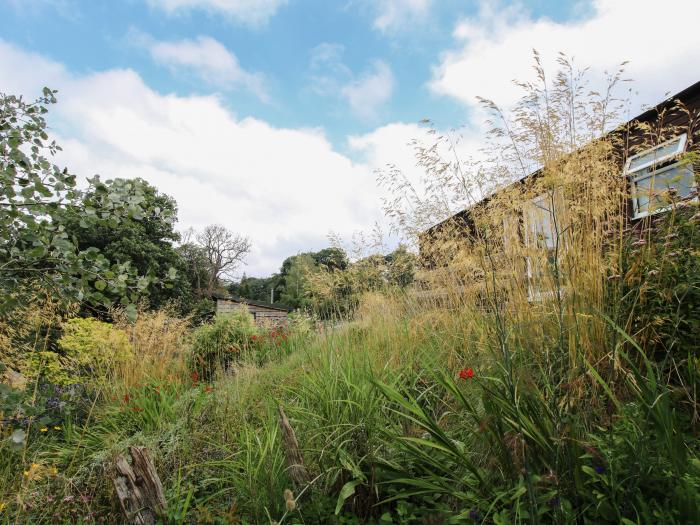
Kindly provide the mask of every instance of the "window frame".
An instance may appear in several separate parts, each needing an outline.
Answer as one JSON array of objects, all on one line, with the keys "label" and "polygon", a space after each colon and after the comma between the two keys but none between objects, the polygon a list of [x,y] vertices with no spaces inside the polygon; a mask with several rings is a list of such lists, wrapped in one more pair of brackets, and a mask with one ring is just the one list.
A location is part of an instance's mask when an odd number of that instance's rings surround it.
[{"label": "window frame", "polygon": [[[672,138],[636,154],[631,156],[627,159],[623,173],[628,178],[630,186],[632,205],[632,220],[640,219],[668,211],[671,206],[664,206],[657,208],[652,211],[639,211],[639,197],[636,195],[637,191],[637,183],[642,180],[649,178],[655,178],[657,174],[661,174],[672,169],[679,167],[680,163],[677,158],[686,151],[687,139],[687,133],[683,133]],[[652,152],[675,142],[679,142],[674,151],[661,157],[654,157],[649,161],[631,169],[629,168],[634,160],[647,155]],[[656,166],[660,166],[657,170]]]},{"label": "window frame", "polygon": [[[529,208],[525,210],[525,218],[524,222],[525,230],[525,234],[524,238],[526,246],[530,247],[534,246],[540,249],[539,242],[540,240],[538,235],[540,232],[538,227],[542,225],[542,232],[545,245],[543,249],[552,249],[547,244],[548,237],[544,234],[549,234],[553,241],[555,233],[553,230],[553,225],[551,219],[554,212],[547,207],[549,203],[547,197],[547,193],[542,193],[529,200]],[[545,229],[545,222],[533,221],[533,215],[540,219],[537,215],[542,212],[546,212],[549,216],[549,221]],[[546,228],[550,231],[545,231]]]},{"label": "window frame", "polygon": [[[637,194],[637,183],[640,181],[651,178],[655,178],[659,175],[676,168],[684,169],[684,166],[682,166],[680,162],[674,162],[671,164],[667,165],[655,170],[634,176],[630,180],[631,188],[633,193],[632,197],[633,213],[633,219],[639,219],[665,212],[669,210],[672,206],[671,204],[656,208],[652,211],[639,211],[639,197]],[[689,167],[685,169],[689,169],[691,174],[695,172]],[[695,183],[693,180],[692,187],[695,187]]]},{"label": "window frame", "polygon": [[[685,151],[687,140],[687,133],[683,133],[679,135],[654,146],[632,156],[627,159],[625,166],[624,173],[628,176],[632,175],[637,172],[645,169],[651,166],[664,163],[676,157]],[[673,142],[678,141],[678,146],[674,152],[667,154],[662,157],[658,158],[655,157],[650,161],[630,169],[631,163],[636,159],[649,154],[653,151],[660,149]]]}]

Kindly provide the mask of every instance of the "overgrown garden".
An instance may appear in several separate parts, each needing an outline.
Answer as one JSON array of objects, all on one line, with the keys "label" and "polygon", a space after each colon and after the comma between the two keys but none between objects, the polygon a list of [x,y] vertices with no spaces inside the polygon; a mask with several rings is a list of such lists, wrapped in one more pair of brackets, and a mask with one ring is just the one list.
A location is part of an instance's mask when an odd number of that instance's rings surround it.
[{"label": "overgrown garden", "polygon": [[[0,523],[125,523],[113,485],[115,459],[133,445],[148,449],[164,489],[165,505],[157,519],[162,523],[320,524],[699,523],[700,509],[699,409],[700,237],[697,192],[685,199],[666,191],[667,212],[632,229],[623,217],[629,190],[620,174],[615,134],[606,133],[619,121],[618,75],[611,76],[607,90],[592,92],[572,64],[562,58],[561,69],[550,84],[536,62],[540,83],[524,85],[525,95],[511,115],[484,100],[493,120],[484,161],[456,161],[453,136],[437,134],[435,145],[417,145],[417,161],[425,170],[425,188],[415,188],[398,172],[384,172],[379,181],[392,192],[386,210],[410,240],[457,209],[472,209],[469,227],[450,222],[423,247],[423,266],[407,250],[350,261],[333,251],[297,256],[283,270],[289,294],[301,307],[285,326],[259,326],[244,312],[205,321],[170,300],[178,270],[149,275],[71,238],[75,220],[86,220],[84,228],[132,225],[174,209],[174,203],[153,204],[154,193],[134,182],[92,180],[87,198],[67,173],[55,170],[36,148],[44,147],[43,109],[6,98],[0,125],[3,242],[0,254],[4,299],[0,329],[3,383],[0,387]],[[649,127],[642,149],[677,131]],[[529,229],[526,217],[544,213],[549,219],[547,229]],[[691,143],[700,137],[695,114],[683,131]],[[139,302],[150,286],[160,291],[158,302]],[[697,170],[697,159],[690,153],[681,160]],[[522,179],[536,168],[539,176]]]}]

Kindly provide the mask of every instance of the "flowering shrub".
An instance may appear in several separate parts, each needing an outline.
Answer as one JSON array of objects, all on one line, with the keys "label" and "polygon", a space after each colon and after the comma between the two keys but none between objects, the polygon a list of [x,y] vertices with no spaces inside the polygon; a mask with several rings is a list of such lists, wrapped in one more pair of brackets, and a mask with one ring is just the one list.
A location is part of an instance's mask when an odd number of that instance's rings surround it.
[{"label": "flowering shrub", "polygon": [[204,380],[208,379],[217,368],[225,368],[235,361],[240,359],[242,350],[249,344],[253,337],[258,337],[258,330],[251,314],[246,309],[238,309],[230,313],[217,316],[213,323],[200,326],[194,331],[191,355],[191,367]]}]

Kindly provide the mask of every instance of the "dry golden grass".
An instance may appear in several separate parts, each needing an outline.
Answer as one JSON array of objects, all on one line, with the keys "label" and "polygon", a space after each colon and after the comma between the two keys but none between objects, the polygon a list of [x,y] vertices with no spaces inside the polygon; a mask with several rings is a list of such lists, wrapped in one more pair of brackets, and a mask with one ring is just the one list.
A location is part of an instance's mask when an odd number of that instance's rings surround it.
[{"label": "dry golden grass", "polygon": [[131,323],[120,311],[115,314],[115,325],[127,333],[131,344],[134,360],[119,368],[117,380],[119,385],[126,388],[150,381],[180,381],[187,376],[186,355],[189,343],[190,324],[188,318],[179,317],[173,309],[167,307],[156,311],[140,310],[135,321]]},{"label": "dry golden grass", "polygon": [[[536,83],[519,83],[524,95],[510,112],[485,99],[481,101],[492,118],[483,161],[459,160],[454,137],[435,133],[435,143],[415,147],[419,165],[426,171],[422,184],[413,184],[394,170],[380,175],[380,181],[391,193],[384,206],[400,231],[420,245],[425,268],[419,273],[411,309],[426,312],[412,318],[423,319],[476,346],[499,340],[551,363],[551,357],[542,353],[556,347],[558,367],[579,375],[583,359],[596,364],[611,351],[608,322],[599,314],[612,312],[619,301],[623,248],[627,234],[626,205],[631,194],[622,171],[626,157],[685,131],[691,140],[697,135],[697,116],[689,115],[686,128],[665,125],[666,115],[662,113],[654,123],[634,127],[635,141],[629,144],[631,125],[620,126],[627,101],[614,95],[623,79],[621,69],[609,78],[605,91],[591,92],[584,70],[579,71],[566,57],[559,57],[560,70],[548,81],[535,53]],[[443,221],[439,227],[426,231],[426,226]],[[469,211],[455,216],[455,210]]]}]

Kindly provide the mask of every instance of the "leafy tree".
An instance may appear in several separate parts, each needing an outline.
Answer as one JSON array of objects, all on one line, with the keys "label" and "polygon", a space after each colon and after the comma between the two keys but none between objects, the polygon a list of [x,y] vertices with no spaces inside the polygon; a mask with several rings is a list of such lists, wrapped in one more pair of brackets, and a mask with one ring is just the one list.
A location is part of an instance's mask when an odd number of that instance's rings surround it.
[{"label": "leafy tree", "polygon": [[112,263],[94,246],[81,248],[66,230],[66,224],[76,222],[83,228],[118,227],[123,220],[142,220],[144,215],[142,188],[124,182],[105,184],[96,176],[88,180],[88,193],[94,196],[88,203],[83,198],[85,193],[76,187],[76,176],[54,164],[49,160],[61,149],[55,142],[49,140],[45,118],[49,105],[56,102],[55,91],[45,88],[41,97],[33,103],[27,103],[20,97],[0,93],[0,296],[0,313],[5,312],[27,299],[33,286],[41,286],[61,298],[109,306],[116,300],[128,306],[129,313],[134,313],[133,303],[154,279],[145,275],[139,277],[130,262]]},{"label": "leafy tree", "polygon": [[[78,250],[85,250],[95,246],[112,263],[130,263],[140,275],[145,275],[160,281],[168,281],[169,286],[152,286],[147,289],[147,296],[151,307],[158,308],[169,300],[182,299],[186,301],[192,293],[191,286],[186,274],[186,262],[172,244],[181,237],[173,228],[177,218],[177,204],[172,197],[160,193],[143,179],[126,180],[117,179],[104,182],[108,189],[119,186],[124,188],[128,199],[140,199],[141,213],[139,217],[126,217],[117,224],[108,224],[96,222],[86,224],[81,217],[70,216],[65,224],[65,231],[77,244]],[[82,197],[83,204],[95,208],[103,207],[104,194],[90,188]]]},{"label": "leafy tree", "polygon": [[281,295],[281,302],[293,308],[299,308],[307,305],[306,297],[308,289],[308,280],[311,273],[319,270],[318,264],[315,258],[312,254],[301,254],[288,259],[291,260],[287,267],[284,277],[284,288]]},{"label": "leafy tree", "polygon": [[317,265],[329,271],[338,270],[346,270],[349,265],[349,260],[346,252],[342,248],[334,247],[329,247],[310,254]]},{"label": "leafy tree", "polygon": [[272,276],[264,278],[249,277],[243,276],[239,282],[229,284],[228,289],[231,294],[240,297],[269,303],[271,295],[271,290],[274,290],[274,298],[275,302],[279,301],[284,288],[281,285],[281,278],[279,274],[273,274]]},{"label": "leafy tree", "polygon": [[403,288],[413,283],[416,271],[419,266],[419,260],[417,255],[408,251],[405,245],[401,244],[392,252],[384,257],[387,264],[387,279],[389,283]]}]

